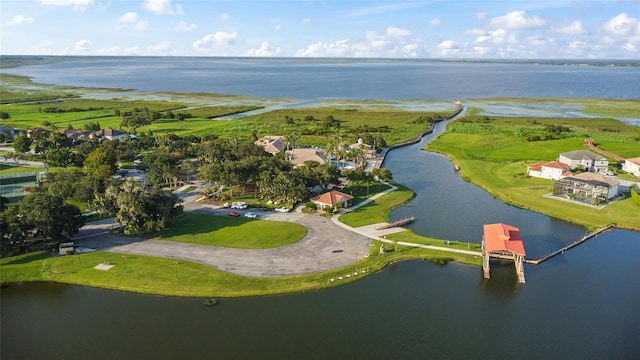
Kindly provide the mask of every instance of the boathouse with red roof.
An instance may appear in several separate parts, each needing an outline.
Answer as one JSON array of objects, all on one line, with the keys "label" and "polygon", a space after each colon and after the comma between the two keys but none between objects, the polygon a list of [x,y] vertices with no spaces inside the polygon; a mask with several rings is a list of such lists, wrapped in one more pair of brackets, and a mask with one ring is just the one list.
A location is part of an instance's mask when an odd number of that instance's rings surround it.
[{"label": "boathouse with red roof", "polygon": [[511,259],[514,261],[517,275],[520,283],[525,283],[523,262],[526,255],[523,242],[518,228],[502,223],[496,223],[494,224],[485,224],[482,245],[483,268],[484,278],[489,280],[490,276],[490,265],[489,261],[491,257],[502,259]]}]

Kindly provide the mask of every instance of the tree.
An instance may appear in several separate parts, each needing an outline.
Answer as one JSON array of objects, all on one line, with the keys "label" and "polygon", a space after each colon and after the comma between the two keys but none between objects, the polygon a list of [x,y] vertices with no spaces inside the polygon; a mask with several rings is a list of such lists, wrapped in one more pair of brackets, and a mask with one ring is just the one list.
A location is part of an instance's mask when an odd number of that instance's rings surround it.
[{"label": "tree", "polygon": [[67,167],[75,164],[76,160],[74,152],[70,149],[66,148],[61,149],[50,149],[46,152],[45,156],[46,160],[48,166]]},{"label": "tree", "polygon": [[116,219],[123,227],[124,233],[128,235],[139,234],[160,231],[168,227],[182,211],[182,206],[178,205],[179,201],[178,197],[170,192],[153,187],[149,188],[144,185],[133,180],[127,180],[123,182],[118,191],[112,191],[112,193],[117,193],[115,200],[116,214]]},{"label": "tree", "polygon": [[385,181],[389,181],[394,179],[390,170],[386,168],[376,168],[372,170],[371,174],[375,177],[376,177],[380,180]]},{"label": "tree", "polygon": [[10,118],[10,114],[5,112],[0,112],[0,119],[1,119],[5,120]]},{"label": "tree", "polygon": [[74,169],[64,170],[57,172],[50,172],[47,176],[46,182],[47,186],[47,191],[51,194],[66,199],[71,198],[75,194],[77,185],[82,177],[82,174],[80,170],[73,168]]},{"label": "tree", "polygon": [[77,233],[84,224],[84,217],[81,216],[80,211],[77,207],[73,205],[65,204],[62,197],[44,192],[37,192],[28,195],[21,201],[19,206],[21,215],[25,217],[27,222],[34,231],[48,240],[59,242]]},{"label": "tree", "polygon": [[117,170],[116,158],[113,152],[107,150],[102,147],[99,147],[89,154],[85,160],[83,169],[86,174],[93,175],[103,178],[109,177],[115,174]]},{"label": "tree", "polygon": [[30,148],[32,143],[32,139],[28,137],[27,136],[24,132],[20,132],[14,137],[14,141],[13,143],[15,152],[18,153],[24,153],[30,151]]},{"label": "tree", "polygon": [[10,201],[9,200],[9,199],[3,196],[0,196],[0,212],[2,212],[6,210]]}]

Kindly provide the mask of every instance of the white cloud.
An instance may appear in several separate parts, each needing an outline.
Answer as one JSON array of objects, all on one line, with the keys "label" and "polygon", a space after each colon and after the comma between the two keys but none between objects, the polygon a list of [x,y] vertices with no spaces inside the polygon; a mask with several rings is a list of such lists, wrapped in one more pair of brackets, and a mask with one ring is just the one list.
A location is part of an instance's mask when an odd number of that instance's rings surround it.
[{"label": "white cloud", "polygon": [[20,25],[18,24],[33,23],[35,20],[32,18],[28,18],[21,15],[15,15],[7,22],[6,26]]},{"label": "white cloud", "polygon": [[77,42],[76,42],[74,46],[74,49],[77,51],[81,52],[85,52],[89,50],[90,48],[91,42],[87,40],[81,40]]},{"label": "white cloud", "polygon": [[148,21],[144,20],[137,22],[134,27],[134,30],[143,30],[147,28],[148,26]]},{"label": "white cloud", "polygon": [[482,35],[477,37],[475,41],[477,43],[491,42],[495,44],[501,44],[507,42],[514,44],[517,42],[514,34],[510,34],[504,29],[497,29],[493,31],[488,31],[486,35]]},{"label": "white cloud", "polygon": [[181,5],[178,5],[174,7],[171,4],[171,0],[145,0],[145,7],[147,10],[156,14],[167,14],[171,15],[176,14],[181,14],[183,13]]},{"label": "white cloud", "polygon": [[236,43],[238,39],[238,34],[236,31],[228,32],[219,31],[214,34],[208,34],[201,38],[197,40],[193,43],[193,47],[196,51],[201,52],[209,52],[215,50],[219,47],[223,46],[232,45]]},{"label": "white cloud", "polygon": [[442,56],[446,57],[455,55],[459,52],[459,48],[457,44],[454,40],[445,40],[441,42],[440,42],[437,47],[439,50],[439,55]]},{"label": "white cloud", "polygon": [[587,34],[588,32],[583,26],[583,24],[579,21],[573,21],[571,24],[553,29],[556,32],[561,34],[570,35],[578,35]]},{"label": "white cloud", "polygon": [[130,24],[133,25],[133,29],[138,31],[146,29],[148,26],[148,21],[144,20],[139,20],[136,12],[128,12],[123,15],[119,18],[119,22],[126,25],[117,28],[121,28],[125,27]]},{"label": "white cloud", "polygon": [[136,46],[132,46],[134,47],[125,48],[122,54],[126,56],[139,55],[139,48]]},{"label": "white cloud", "polygon": [[172,44],[171,41],[162,41],[154,45],[149,46],[148,49],[154,52],[158,52],[168,54],[173,54],[176,52],[171,48]]},{"label": "white cloud", "polygon": [[264,41],[259,48],[251,49],[245,53],[249,56],[255,56],[264,57],[273,56],[279,54],[281,50],[279,47],[274,50],[271,49],[269,43],[265,41]]},{"label": "white cloud", "polygon": [[223,21],[227,21],[229,18],[229,14],[227,13],[222,13],[221,15],[220,13],[219,19]]},{"label": "white cloud", "polygon": [[305,19],[304,17],[301,21],[302,24],[311,24],[312,20],[311,18],[307,17]]},{"label": "white cloud", "polygon": [[123,23],[129,23],[133,24],[137,22],[138,20],[138,16],[136,12],[129,12],[127,13],[126,13],[119,18],[119,21]]},{"label": "white cloud", "polygon": [[93,0],[40,0],[43,5],[67,6],[73,6],[74,11],[85,11],[89,6],[93,4]]},{"label": "white cloud", "polygon": [[333,42],[317,42],[309,45],[305,48],[299,49],[294,55],[298,57],[405,57],[403,58],[420,56],[424,49],[420,40],[410,38],[411,31],[394,27],[390,27],[382,34],[371,31],[366,32],[365,37],[360,39],[344,39]]},{"label": "white cloud", "polygon": [[348,56],[351,52],[349,39],[344,39],[338,41],[334,43],[328,43],[318,42],[310,45],[306,48],[297,51],[295,55],[297,57],[325,57],[323,56],[332,57]]},{"label": "white cloud", "polygon": [[58,50],[54,49],[52,41],[47,41],[34,45],[30,46],[27,52],[28,55],[69,55],[69,49],[67,48],[60,49]]},{"label": "white cloud", "polygon": [[608,21],[603,25],[603,29],[607,32],[616,35],[626,35],[633,31],[640,33],[640,25],[638,19],[631,17],[625,13],[621,13]]},{"label": "white cloud", "polygon": [[184,32],[188,32],[196,29],[197,27],[197,25],[195,23],[189,24],[183,21],[179,21],[176,25],[175,30],[177,31]]},{"label": "white cloud", "polygon": [[466,31],[466,34],[470,36],[482,36],[487,34],[487,31],[483,29],[479,29],[475,28],[477,29],[470,29]]},{"label": "white cloud", "polygon": [[404,37],[409,36],[413,33],[410,30],[398,28],[391,26],[387,28],[386,33],[388,36],[393,37]]},{"label": "white cloud", "polygon": [[518,29],[536,28],[541,27],[545,25],[545,21],[537,16],[527,16],[526,11],[514,11],[504,15],[492,18],[489,22],[490,26],[495,28]]},{"label": "white cloud", "polygon": [[434,18],[430,20],[429,23],[430,26],[443,26],[446,24],[443,21],[438,18]]}]

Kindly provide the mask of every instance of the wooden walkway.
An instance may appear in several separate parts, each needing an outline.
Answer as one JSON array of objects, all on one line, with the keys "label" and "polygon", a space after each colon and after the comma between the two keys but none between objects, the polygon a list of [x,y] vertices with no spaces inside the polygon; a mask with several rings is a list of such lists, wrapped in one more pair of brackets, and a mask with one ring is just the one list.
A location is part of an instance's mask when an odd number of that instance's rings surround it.
[{"label": "wooden walkway", "polygon": [[525,263],[538,265],[539,264],[557,255],[562,254],[566,251],[574,247],[583,243],[589,239],[595,237],[599,234],[604,232],[612,228],[614,226],[610,225],[609,226],[599,229],[570,244],[555,251],[551,253],[537,259],[526,259]]},{"label": "wooden walkway", "polygon": [[415,220],[415,216],[410,216],[412,217],[408,217],[390,222],[384,225],[375,228],[375,230],[382,230],[394,227],[399,227],[410,223],[414,221]]}]

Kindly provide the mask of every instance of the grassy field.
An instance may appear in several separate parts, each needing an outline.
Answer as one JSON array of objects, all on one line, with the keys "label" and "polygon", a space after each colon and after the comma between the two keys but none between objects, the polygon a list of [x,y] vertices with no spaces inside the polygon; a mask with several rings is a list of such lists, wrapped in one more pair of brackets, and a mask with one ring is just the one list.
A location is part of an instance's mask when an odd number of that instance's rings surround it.
[{"label": "grassy field", "polygon": [[187,213],[182,216],[167,230],[159,235],[156,239],[188,243],[232,248],[255,249],[263,249],[284,246],[294,243],[302,239],[306,234],[306,228],[298,224],[286,222],[229,217]]},{"label": "grassy field", "polygon": [[475,251],[481,251],[481,245],[479,244],[468,243],[455,241],[451,241],[427,237],[416,234],[413,231],[407,230],[401,232],[393,233],[385,236],[390,240],[407,242],[428,245],[438,246],[451,248],[455,249]]},{"label": "grassy field", "polygon": [[[46,253],[33,253],[4,259],[0,259],[0,282],[5,283],[24,281],[51,281],[143,293],[176,296],[217,297],[237,297],[301,292],[339,286],[351,283],[382,269],[391,262],[406,260],[424,259],[444,264],[451,260],[459,260],[466,263],[479,264],[479,260],[472,256],[451,256],[440,251],[400,247],[395,251],[391,250],[382,256],[378,254],[379,243],[374,241],[371,247],[370,256],[352,265],[326,272],[304,275],[266,278],[262,277],[247,277],[232,274],[192,262],[169,259],[130,255],[123,256],[119,254],[106,252],[97,252],[61,257],[53,257]],[[104,271],[93,269],[99,263],[109,263],[115,266],[109,270]]]},{"label": "grassy field", "polygon": [[[604,119],[557,119],[493,118],[487,123],[469,122],[459,122],[451,123],[448,131],[428,145],[428,149],[448,154],[460,166],[463,177],[480,186],[498,198],[508,203],[581,225],[593,229],[608,225],[640,230],[640,209],[628,198],[613,203],[600,210],[594,208],[543,197],[552,191],[553,181],[528,177],[526,166],[536,162],[556,159],[560,152],[583,149],[583,136],[587,135],[595,140],[598,145],[605,149],[610,149],[625,157],[637,156],[640,145],[640,128],[626,125],[617,121]],[[540,133],[542,127],[551,124],[569,127],[571,131],[566,139],[542,141],[528,141],[520,134]]]},{"label": "grassy field", "polygon": [[358,227],[383,222],[389,221],[389,212],[393,209],[407,202],[413,198],[415,194],[411,189],[399,184],[393,184],[399,188],[361,207],[340,216],[339,220],[343,223],[353,227]]}]

